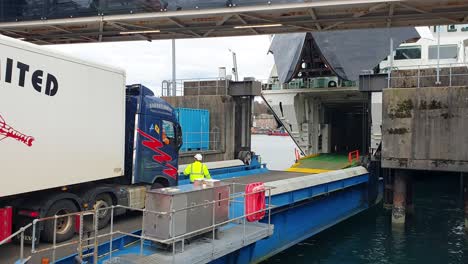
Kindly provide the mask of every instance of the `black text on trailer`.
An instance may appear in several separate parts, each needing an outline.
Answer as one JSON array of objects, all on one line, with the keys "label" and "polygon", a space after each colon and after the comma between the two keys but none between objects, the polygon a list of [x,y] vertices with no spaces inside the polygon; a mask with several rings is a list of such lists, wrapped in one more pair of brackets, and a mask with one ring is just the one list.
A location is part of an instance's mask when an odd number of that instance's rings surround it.
[{"label": "black text on trailer", "polygon": [[[17,82],[18,86],[23,87],[25,86],[26,78],[30,78],[31,84],[36,91],[40,93],[45,92],[43,93],[49,96],[54,96],[57,94],[59,86],[58,83],[57,78],[53,75],[49,73],[44,73],[44,70],[39,69],[32,71],[30,65],[19,61],[15,64],[13,59],[7,57],[5,64],[4,77],[3,81],[7,83],[16,83],[12,80],[13,78],[13,72],[17,72],[18,79]],[[30,70],[32,73],[29,77]],[[0,61],[0,65],[4,65]]]}]

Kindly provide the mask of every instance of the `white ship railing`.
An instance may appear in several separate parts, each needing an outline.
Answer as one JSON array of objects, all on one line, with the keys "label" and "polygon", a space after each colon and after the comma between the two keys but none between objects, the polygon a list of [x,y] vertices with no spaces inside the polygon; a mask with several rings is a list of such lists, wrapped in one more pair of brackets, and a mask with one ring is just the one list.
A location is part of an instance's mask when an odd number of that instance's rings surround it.
[{"label": "white ship railing", "polygon": [[[413,85],[410,86],[415,88],[435,86],[447,86],[445,87],[459,86],[460,84],[467,83],[468,79],[468,63],[449,63],[447,64],[439,64],[439,68],[437,68],[437,64],[415,65],[392,67],[388,67],[381,69],[381,73],[388,73],[387,81],[388,80],[388,88],[400,88],[399,82],[403,80],[414,81]],[[401,88],[409,88],[405,86]],[[403,73],[400,75],[397,73]]]},{"label": "white ship railing", "polygon": [[220,132],[182,132],[183,138],[183,144],[180,150],[181,153],[189,152],[212,151],[216,151],[221,149],[221,137]]}]

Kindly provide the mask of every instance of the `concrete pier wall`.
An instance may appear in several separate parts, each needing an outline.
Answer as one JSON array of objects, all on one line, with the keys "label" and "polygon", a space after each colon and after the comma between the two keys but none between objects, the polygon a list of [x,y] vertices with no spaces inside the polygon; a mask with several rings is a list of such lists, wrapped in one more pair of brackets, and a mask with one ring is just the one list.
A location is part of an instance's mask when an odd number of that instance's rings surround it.
[{"label": "concrete pier wall", "polygon": [[[215,142],[210,142],[210,151],[200,151],[204,156],[204,161],[208,162],[213,161],[226,160],[230,160],[234,159],[234,141],[235,143],[234,134],[235,128],[234,119],[234,101],[231,96],[217,95],[205,95],[203,96],[187,96],[161,97],[175,108],[189,108],[206,109],[210,111],[210,129],[212,133],[211,136],[219,135],[219,138],[215,140],[211,137],[209,141],[217,141]],[[193,162],[193,155],[199,152],[181,152],[179,164],[187,164]]]},{"label": "concrete pier wall", "polygon": [[382,156],[382,168],[429,170],[450,171],[468,172],[468,87],[401,88],[383,89]]}]

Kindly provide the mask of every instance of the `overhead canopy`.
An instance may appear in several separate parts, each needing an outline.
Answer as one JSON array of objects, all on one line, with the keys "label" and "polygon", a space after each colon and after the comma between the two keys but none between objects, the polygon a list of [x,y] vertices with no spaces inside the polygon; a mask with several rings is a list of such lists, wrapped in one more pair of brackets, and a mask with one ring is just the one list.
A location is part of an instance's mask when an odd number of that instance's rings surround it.
[{"label": "overhead canopy", "polygon": [[273,53],[278,74],[278,78],[282,83],[286,83],[295,77],[312,77],[332,75],[336,75],[345,80],[358,80],[361,73],[366,70],[371,70],[377,66],[390,52],[390,38],[393,39],[394,48],[398,47],[402,42],[412,39],[420,37],[416,29],[412,27],[404,28],[366,29],[340,31],[301,33],[277,35],[273,38],[270,50]]},{"label": "overhead canopy", "polygon": [[143,40],[214,37],[248,35],[272,34],[389,27],[466,23],[468,16],[468,1],[452,0],[323,0],[111,0],[0,0],[0,34],[21,39],[38,44],[54,44]]}]

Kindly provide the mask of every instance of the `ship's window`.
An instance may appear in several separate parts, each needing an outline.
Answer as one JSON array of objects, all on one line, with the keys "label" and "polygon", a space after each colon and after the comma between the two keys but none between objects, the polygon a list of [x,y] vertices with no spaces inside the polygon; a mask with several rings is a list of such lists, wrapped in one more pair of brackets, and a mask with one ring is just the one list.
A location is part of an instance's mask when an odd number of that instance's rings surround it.
[{"label": "ship's window", "polygon": [[450,32],[456,32],[457,30],[456,26],[454,25],[448,25],[447,27],[447,31]]},{"label": "ship's window", "polygon": [[397,49],[396,50],[394,59],[397,60],[417,59],[420,59],[421,57],[421,46],[404,46],[406,47],[401,47]]},{"label": "ship's window", "polygon": [[[441,45],[440,48],[440,59],[457,59],[458,57],[458,47],[455,43],[454,45]],[[438,58],[437,57],[437,45],[431,45],[433,46],[429,46],[429,59],[433,60]]]}]

